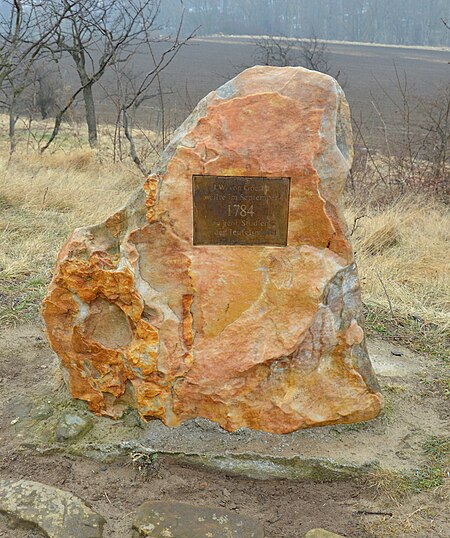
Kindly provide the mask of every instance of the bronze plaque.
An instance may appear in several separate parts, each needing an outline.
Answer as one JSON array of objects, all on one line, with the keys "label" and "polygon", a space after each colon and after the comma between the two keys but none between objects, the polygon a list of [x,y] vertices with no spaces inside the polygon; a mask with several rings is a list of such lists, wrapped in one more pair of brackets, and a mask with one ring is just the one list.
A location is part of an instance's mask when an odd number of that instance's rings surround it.
[{"label": "bronze plaque", "polygon": [[193,175],[193,245],[264,245],[287,246],[287,239],[289,208],[290,178],[282,177],[275,178],[261,177]]}]

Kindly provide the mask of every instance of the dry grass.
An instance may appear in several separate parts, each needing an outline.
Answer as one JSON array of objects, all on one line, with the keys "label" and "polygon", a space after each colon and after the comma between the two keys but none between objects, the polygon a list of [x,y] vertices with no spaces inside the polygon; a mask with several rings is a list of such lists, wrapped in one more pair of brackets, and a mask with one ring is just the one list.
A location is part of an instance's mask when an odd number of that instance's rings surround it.
[{"label": "dry grass", "polygon": [[388,336],[395,332],[410,344],[415,335],[421,337],[422,344],[429,343],[433,350],[424,347],[423,351],[435,351],[437,355],[443,353],[450,326],[449,307],[450,278],[448,252],[450,240],[449,213],[448,207],[432,199],[409,195],[381,208],[350,205],[347,210],[347,219],[350,227],[362,284],[363,299],[368,309],[368,317],[372,330]]},{"label": "dry grass", "polygon": [[[5,144],[0,150],[0,286],[0,322],[15,322],[34,314],[48,282],[58,252],[64,241],[75,227],[100,222],[126,201],[129,195],[142,180],[130,163],[100,162],[98,154],[82,148],[72,147],[70,151],[63,149],[41,156],[34,152],[16,154],[9,163]],[[346,211],[360,273],[370,330],[401,340],[422,350],[441,354],[445,347],[445,337],[449,328],[449,275],[447,257],[449,246],[449,216],[447,207],[434,200],[410,195],[381,208],[350,204]]]},{"label": "dry grass", "polygon": [[366,486],[374,492],[376,497],[385,496],[389,502],[398,505],[411,491],[411,487],[409,479],[405,474],[389,469],[379,468],[368,474],[367,475],[364,480]]},{"label": "dry grass", "polygon": [[[409,197],[381,210],[367,208],[363,213],[367,216],[359,220],[360,225],[354,233],[356,255],[364,285],[365,300],[388,308],[390,300],[395,313],[404,317],[413,314],[428,321],[444,324],[449,322],[448,316],[450,280],[450,274],[448,270],[448,260],[445,254],[448,250],[450,239],[449,219],[450,215],[446,207],[429,200]],[[350,208],[349,215],[350,219],[353,212]]]},{"label": "dry grass", "polygon": [[448,465],[449,461],[449,438],[434,437],[430,437],[430,440],[440,447],[441,453],[437,455],[428,453],[424,450],[426,463],[413,472],[403,472],[382,468],[381,467],[366,475],[364,479],[366,486],[374,492],[376,497],[381,497],[389,503],[399,505],[404,499],[412,494],[430,490],[434,491],[438,490],[449,493]]},{"label": "dry grass", "polygon": [[360,522],[370,537],[415,537],[448,536],[448,521],[442,508],[447,506],[450,498],[450,485],[448,479],[438,486],[434,487],[416,488],[414,479],[401,473],[381,469],[366,478],[366,486],[375,492],[377,507],[381,508],[380,513],[376,515],[370,516],[370,509]]},{"label": "dry grass", "polygon": [[[82,162],[89,151],[84,151],[88,145],[88,134],[85,122],[75,115],[68,114],[62,125],[61,131],[45,154],[52,154],[54,159],[53,164],[59,159],[63,162],[67,156],[72,160],[79,158]],[[31,155],[38,152],[48,140],[53,128],[54,120],[50,118],[45,120],[39,119],[34,119],[31,124],[27,118],[19,118],[15,128],[17,148],[17,153]],[[97,128],[99,153],[104,161],[127,161],[129,146],[121,128],[118,132],[114,124],[102,123]],[[153,162],[161,150],[161,141],[159,136],[153,131],[141,125],[136,124],[132,130],[138,154],[143,162],[149,164]],[[0,152],[7,154],[9,150],[8,125],[9,121],[8,116],[0,113]],[[90,164],[89,157],[85,164]],[[81,161],[79,167],[83,166]]]},{"label": "dry grass", "polygon": [[440,500],[433,501],[433,504],[428,504],[426,498],[424,504],[417,506],[419,503],[413,503],[409,510],[403,507],[395,512],[392,516],[365,518],[361,522],[363,527],[370,537],[375,538],[396,538],[400,537],[407,538],[420,538],[443,537],[447,536],[448,526],[447,526],[442,513],[442,507],[448,500],[448,495]]},{"label": "dry grass", "polygon": [[380,468],[366,475],[363,480],[366,487],[374,494],[374,498],[382,509],[375,517],[370,517],[371,511],[366,512],[367,517],[363,517],[361,523],[370,536],[447,536],[448,528],[446,518],[442,516],[442,507],[448,505],[450,490],[450,481],[448,477],[450,438],[446,437],[431,436],[424,443],[421,451],[424,458],[422,466],[413,472],[403,472]]},{"label": "dry grass", "polygon": [[99,222],[121,206],[128,198],[131,191],[142,181],[131,166],[116,164],[103,164],[98,161],[95,154],[85,150],[74,150],[69,154],[63,153],[36,155],[16,155],[10,163],[4,154],[0,162],[0,323],[16,322],[35,314],[51,275],[58,251],[74,228]]}]

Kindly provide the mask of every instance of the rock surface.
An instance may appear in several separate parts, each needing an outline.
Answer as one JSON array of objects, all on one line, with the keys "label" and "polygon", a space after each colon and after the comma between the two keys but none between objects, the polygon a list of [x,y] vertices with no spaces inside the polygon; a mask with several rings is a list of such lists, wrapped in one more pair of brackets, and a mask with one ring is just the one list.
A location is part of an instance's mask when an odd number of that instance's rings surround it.
[{"label": "rock surface", "polygon": [[[117,417],[131,404],[144,419],[159,418],[171,427],[196,416],[210,418],[231,432],[243,426],[279,434],[312,426],[368,420],[378,415],[383,401],[369,361],[365,345],[358,278],[341,211],[341,193],[352,159],[351,134],[348,106],[339,85],[329,76],[299,68],[258,67],[247,70],[202,101],[177,132],[152,174],[124,208],[100,225],[76,230],[61,252],[43,310],[50,342],[68,373],[72,396],[86,400],[94,413]],[[290,177],[290,196],[287,246],[193,246],[192,175]]]},{"label": "rock surface", "polygon": [[87,418],[77,415],[67,413],[63,415],[58,423],[55,434],[56,440],[60,442],[73,440],[78,438],[89,431],[92,427],[92,422]]},{"label": "rock surface", "polygon": [[44,403],[35,408],[31,413],[31,417],[37,420],[44,420],[48,418],[53,415],[54,410],[53,409],[48,403]]},{"label": "rock surface", "polygon": [[320,528],[317,529],[313,529],[307,532],[304,536],[304,538],[345,538],[341,536],[343,535],[338,535],[336,534]]},{"label": "rock surface", "polygon": [[101,538],[105,520],[90,508],[78,497],[69,492],[61,490],[51,486],[27,480],[0,480],[0,512],[7,514],[15,519],[36,525],[50,538]]},{"label": "rock surface", "polygon": [[253,519],[230,512],[224,509],[201,507],[185,503],[153,502],[149,501],[141,505],[137,511],[133,526],[135,537],[162,538],[168,537],[175,538],[264,538],[264,530],[260,523]]}]

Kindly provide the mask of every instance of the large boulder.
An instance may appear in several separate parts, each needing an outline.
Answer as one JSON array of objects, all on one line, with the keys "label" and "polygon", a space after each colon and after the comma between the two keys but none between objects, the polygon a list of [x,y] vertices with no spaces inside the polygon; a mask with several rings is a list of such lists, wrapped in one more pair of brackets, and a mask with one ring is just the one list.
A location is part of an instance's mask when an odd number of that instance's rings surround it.
[{"label": "large boulder", "polygon": [[159,418],[171,427],[196,416],[207,417],[231,431],[244,426],[280,434],[307,427],[367,420],[378,415],[382,400],[366,351],[358,277],[342,214],[342,190],[353,158],[348,104],[338,83],[329,76],[301,68],[255,67],[247,70],[203,99],[177,132],[149,178],[124,207],[100,225],[76,230],[61,251],[43,309],[49,341],[68,373],[68,382],[73,396],[87,401],[92,412],[118,417],[127,406],[136,407],[144,419]]}]

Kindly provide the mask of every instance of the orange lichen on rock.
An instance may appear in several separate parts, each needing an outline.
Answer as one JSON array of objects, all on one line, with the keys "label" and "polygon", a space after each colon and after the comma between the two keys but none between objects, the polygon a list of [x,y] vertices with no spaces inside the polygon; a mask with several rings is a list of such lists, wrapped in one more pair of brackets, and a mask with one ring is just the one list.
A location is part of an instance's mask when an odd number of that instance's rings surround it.
[{"label": "orange lichen on rock", "polygon": [[155,216],[154,207],[156,203],[157,193],[159,178],[154,176],[149,176],[143,185],[143,189],[146,194],[146,199],[145,203],[147,207],[147,218],[148,222],[152,222]]},{"label": "orange lichen on rock", "polygon": [[[172,426],[198,415],[212,420],[229,430],[246,427],[282,434],[299,428],[371,419],[379,413],[383,401],[366,352],[358,277],[341,212],[341,193],[352,159],[351,134],[348,105],[337,82],[327,75],[300,68],[257,67],[247,70],[202,101],[176,133],[153,173],[125,207],[101,225],[77,230],[62,249],[43,309],[49,340],[68,374],[68,383],[73,396],[87,401],[92,412],[118,417],[127,406],[135,407],[144,419],[157,418]],[[290,178],[290,191],[287,245],[193,245],[192,175]]]}]

